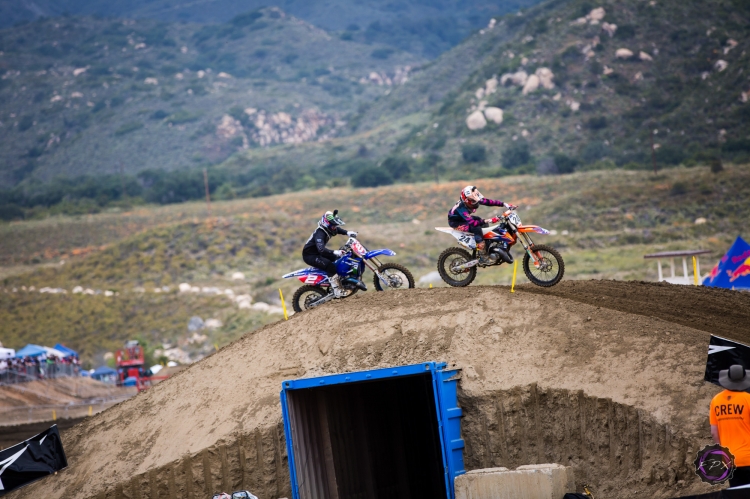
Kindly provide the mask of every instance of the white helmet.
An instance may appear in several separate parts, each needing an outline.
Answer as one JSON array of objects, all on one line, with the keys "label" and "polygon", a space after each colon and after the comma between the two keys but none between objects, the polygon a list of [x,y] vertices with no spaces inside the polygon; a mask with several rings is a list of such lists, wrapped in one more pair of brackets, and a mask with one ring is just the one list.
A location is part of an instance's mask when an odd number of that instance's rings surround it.
[{"label": "white helmet", "polygon": [[476,186],[466,186],[461,193],[461,198],[464,203],[470,208],[477,208],[478,204],[484,197],[478,190]]}]

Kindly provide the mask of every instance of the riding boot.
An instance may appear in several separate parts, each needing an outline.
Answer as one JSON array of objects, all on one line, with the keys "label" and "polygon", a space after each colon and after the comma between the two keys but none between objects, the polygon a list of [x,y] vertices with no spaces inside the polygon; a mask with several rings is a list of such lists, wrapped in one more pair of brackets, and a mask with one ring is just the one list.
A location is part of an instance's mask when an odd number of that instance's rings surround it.
[{"label": "riding boot", "polygon": [[343,297],[343,290],[340,283],[340,279],[339,275],[335,275],[328,278],[331,286],[331,288],[334,294],[334,298],[339,298]]},{"label": "riding boot", "polygon": [[479,265],[487,265],[492,263],[487,252],[486,248],[486,244],[483,240],[482,242],[477,243],[477,253],[479,257]]}]

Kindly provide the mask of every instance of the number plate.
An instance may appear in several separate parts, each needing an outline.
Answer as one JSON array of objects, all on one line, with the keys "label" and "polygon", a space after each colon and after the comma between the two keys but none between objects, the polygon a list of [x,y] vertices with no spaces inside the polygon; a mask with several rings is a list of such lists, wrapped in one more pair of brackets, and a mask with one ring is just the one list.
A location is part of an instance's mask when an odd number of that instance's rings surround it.
[{"label": "number plate", "polygon": [[511,212],[508,216],[508,220],[513,224],[517,226],[521,225],[521,221],[519,216],[515,212]]},{"label": "number plate", "polygon": [[365,248],[359,242],[355,240],[352,244],[351,247],[354,252],[359,256],[363,256],[366,252]]}]

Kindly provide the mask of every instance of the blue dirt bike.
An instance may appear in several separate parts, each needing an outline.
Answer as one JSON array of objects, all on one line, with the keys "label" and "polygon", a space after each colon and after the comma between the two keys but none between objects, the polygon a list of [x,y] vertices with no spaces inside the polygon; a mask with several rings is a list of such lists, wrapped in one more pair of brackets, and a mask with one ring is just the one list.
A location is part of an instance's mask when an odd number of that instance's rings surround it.
[{"label": "blue dirt bike", "polygon": [[[344,293],[344,297],[352,296],[360,289],[364,291],[368,289],[361,280],[366,266],[374,273],[374,285],[376,290],[381,291],[388,289],[415,288],[414,279],[410,271],[402,265],[393,263],[381,264],[377,256],[395,256],[395,252],[389,249],[381,249],[369,251],[354,237],[350,237],[341,249],[345,253],[335,263]],[[333,299],[334,295],[326,272],[311,266],[282,276],[285,278],[296,277],[305,284],[294,293],[292,301],[294,312],[300,312],[325,303]]]}]

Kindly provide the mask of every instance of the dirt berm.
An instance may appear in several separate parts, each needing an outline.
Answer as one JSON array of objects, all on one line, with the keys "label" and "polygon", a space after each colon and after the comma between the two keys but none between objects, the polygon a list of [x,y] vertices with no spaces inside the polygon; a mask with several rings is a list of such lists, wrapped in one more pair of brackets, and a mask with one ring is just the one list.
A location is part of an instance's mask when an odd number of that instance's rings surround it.
[{"label": "dirt berm", "polygon": [[251,333],[154,388],[89,419],[64,433],[70,469],[19,492],[18,497],[127,499],[206,498],[218,490],[248,488],[262,499],[291,497],[278,393],[284,379],[437,360],[449,362],[463,369],[460,385],[466,469],[551,462],[574,465],[577,484],[591,483],[603,498],[671,497],[706,491],[692,473],[691,464],[697,448],[709,442],[708,403],[719,388],[702,382],[710,332],[746,342],[750,339],[750,295],[734,292],[642,283],[597,281],[563,283],[549,291],[525,287],[510,295],[506,287],[472,287],[465,289],[428,289],[389,293],[370,292],[281,321]]}]

